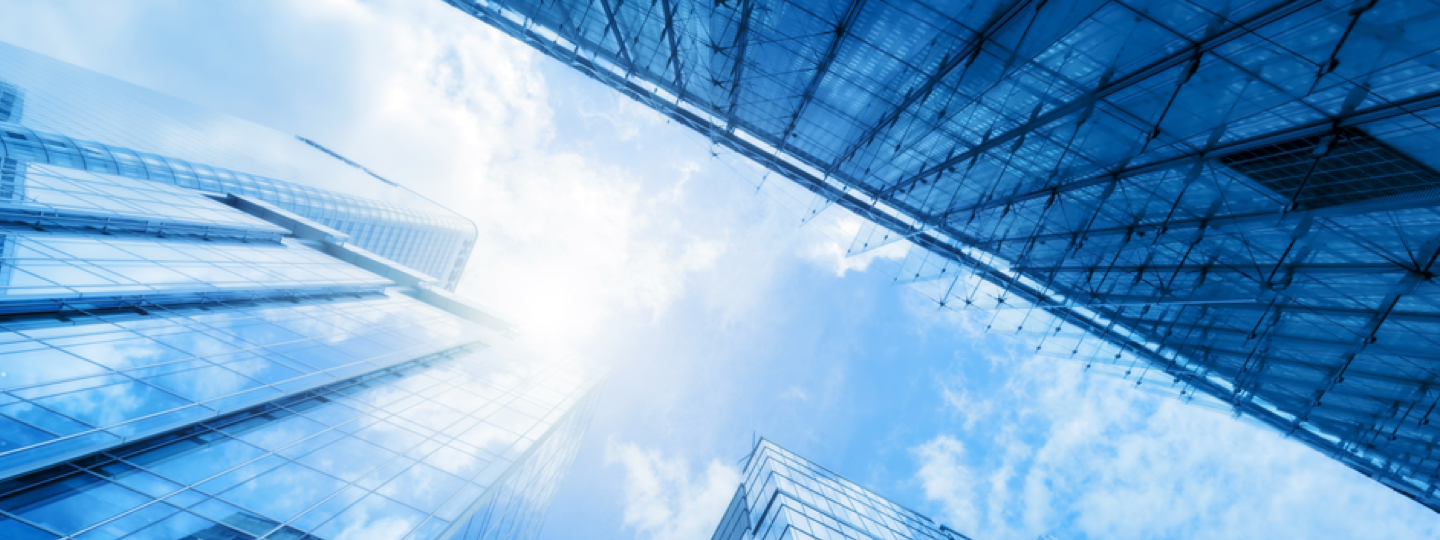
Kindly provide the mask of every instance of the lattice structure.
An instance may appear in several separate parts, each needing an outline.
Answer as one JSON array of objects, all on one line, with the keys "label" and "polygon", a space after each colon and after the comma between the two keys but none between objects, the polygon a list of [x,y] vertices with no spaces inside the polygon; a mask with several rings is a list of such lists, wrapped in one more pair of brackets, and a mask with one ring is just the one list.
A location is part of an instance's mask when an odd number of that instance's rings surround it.
[{"label": "lattice structure", "polygon": [[[321,188],[239,170],[293,170],[294,177],[361,183],[373,178],[287,135],[219,115],[0,43],[0,92],[0,156],[0,539],[55,540],[78,538],[258,538],[523,539],[537,537],[551,499],[575,456],[598,395],[599,373],[583,364],[516,343],[512,325],[444,289],[462,236],[475,230],[465,218]],[[411,268],[366,248],[422,263]]]},{"label": "lattice structure", "polygon": [[[7,179],[15,179],[15,163],[41,164],[125,177],[220,194],[236,194],[261,199],[350,235],[352,243],[440,279],[451,292],[458,286],[478,233],[472,221],[387,179],[309,139],[289,136],[186,104],[160,94],[55,61],[0,42],[0,197],[4,197]],[[169,131],[164,138],[152,134]]]},{"label": "lattice structure", "polygon": [[760,439],[746,460],[744,478],[713,535],[711,540],[819,540],[897,538],[920,540],[972,540],[966,536],[864,488],[833,472],[767,440]]},{"label": "lattice structure", "polygon": [[1149,373],[1183,396],[1199,395],[1260,421],[1433,508],[1440,509],[1437,429],[1429,424],[1439,395],[1440,308],[1433,272],[1440,249],[1440,184],[1435,173],[1440,137],[1437,7],[1432,2],[1238,1],[919,1],[447,0],[466,12],[812,190],[825,205],[839,205],[879,225],[856,239],[856,252],[901,238],[915,245],[900,274],[946,307],[995,309],[997,327],[1041,333],[1040,353]]}]

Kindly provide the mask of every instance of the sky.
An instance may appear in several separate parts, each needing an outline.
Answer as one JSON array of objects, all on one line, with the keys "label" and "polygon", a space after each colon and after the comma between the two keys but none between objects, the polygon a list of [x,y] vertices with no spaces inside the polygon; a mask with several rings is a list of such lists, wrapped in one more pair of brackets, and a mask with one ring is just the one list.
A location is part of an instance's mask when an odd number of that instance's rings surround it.
[{"label": "sky", "polygon": [[904,244],[845,258],[860,221],[834,208],[802,223],[812,200],[791,185],[436,0],[140,1],[0,0],[0,39],[273,128],[313,139],[402,184],[444,201],[477,222],[481,236],[460,291],[518,323],[527,338],[561,345],[611,369],[604,393],[572,471],[554,498],[543,539],[707,539],[738,484],[742,459],[758,435],[768,438],[978,540],[1140,538],[1440,538],[1440,516],[1283,436],[1221,412],[1138,391],[1132,381],[1086,372],[1082,363],[1034,357],[1032,336],[985,332],[993,313],[944,310],[912,289],[893,284]]}]

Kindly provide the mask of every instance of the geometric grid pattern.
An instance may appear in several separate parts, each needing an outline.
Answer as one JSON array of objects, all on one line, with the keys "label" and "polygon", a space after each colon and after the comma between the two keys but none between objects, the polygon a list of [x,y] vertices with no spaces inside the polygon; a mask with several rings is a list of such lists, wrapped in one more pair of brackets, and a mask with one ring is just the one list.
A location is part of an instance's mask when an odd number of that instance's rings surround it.
[{"label": "geometric grid pattern", "polygon": [[18,88],[12,85],[0,82],[0,122],[14,122],[22,115],[23,109],[23,98],[20,94]]},{"label": "geometric grid pattern", "polygon": [[1320,208],[1440,188],[1440,174],[1357,128],[1345,127],[1328,136],[1312,136],[1226,155],[1220,157],[1220,162],[1291,201],[1297,208]]},{"label": "geometric grid pattern", "polygon": [[473,224],[457,216],[426,212],[307,186],[205,165],[175,158],[144,153],[125,148],[35,131],[15,125],[0,125],[0,159],[35,164],[48,164],[51,171],[61,167],[137,179],[194,190],[255,197],[350,234],[355,243],[378,254],[447,280],[447,288],[458,282],[459,262],[474,239]]},{"label": "geometric grid pattern", "polygon": [[[456,215],[385,203],[116,146],[52,135],[13,124],[0,124],[0,329],[0,538],[346,538],[427,540],[468,531],[512,537],[534,536],[587,423],[596,379],[576,364],[526,350],[489,330],[508,326],[448,293],[427,287],[431,278],[357,248],[347,240],[444,272],[453,287],[475,235],[474,225]],[[299,154],[276,151],[275,142],[297,146],[293,139],[0,44],[0,68],[25,80],[25,121],[126,142],[138,148],[166,148],[279,170],[325,171],[319,182],[353,181],[346,167],[302,144]],[[351,233],[347,238],[296,213]]]},{"label": "geometric grid pattern", "polygon": [[470,515],[456,522],[460,526],[451,528],[455,540],[491,540],[536,538],[544,524],[551,500],[578,453],[578,447],[598,401],[599,389],[590,391],[554,428],[554,432],[532,448],[527,455],[520,458],[521,463],[498,480],[495,489],[489,490]]},{"label": "geometric grid pattern", "polygon": [[1247,415],[1433,508],[1440,509],[1440,428],[1430,422],[1440,398],[1440,289],[1434,280],[1440,248],[1440,194],[1433,171],[1440,160],[1440,35],[1429,30],[1440,7],[1427,2],[1336,3],[1299,0],[1199,1],[875,0],[774,0],[621,2],[613,0],[448,0],[450,4],[709,138],[717,148],[751,159],[814,193],[813,209],[836,205],[870,221],[851,252],[874,247],[873,238],[904,238],[912,246],[898,276],[947,309],[990,309],[992,331],[1032,334],[1042,355],[1073,359],[1133,380],[1140,388],[1202,401]]},{"label": "geometric grid pattern", "polygon": [[747,459],[743,481],[713,536],[713,540],[828,540],[893,538],[939,540],[971,540],[967,537],[926,517],[883,498],[824,468],[762,438]]},{"label": "geometric grid pattern", "polygon": [[457,286],[478,232],[469,220],[310,142],[223,115],[6,44],[0,44],[0,180],[4,180],[7,160],[119,176],[224,195],[233,194],[259,199],[349,234],[353,242],[370,251],[438,278],[449,291]]},{"label": "geometric grid pattern", "polygon": [[104,236],[97,234],[74,234],[11,229],[0,225],[0,264],[5,265],[4,282],[0,284],[0,296],[9,300],[81,298],[100,293],[135,295],[216,292],[239,289],[255,291],[324,287],[343,288],[380,288],[391,282],[291,239],[270,243],[228,242],[173,238]]},{"label": "geometric grid pattern", "polygon": [[161,431],[355,375],[376,370],[474,341],[474,331],[469,324],[404,295],[371,296],[367,299],[310,300],[300,305],[284,302],[213,302],[205,306],[147,307],[144,315],[134,310],[92,315],[76,314],[63,323],[52,316],[14,317],[0,321],[0,372],[4,372],[5,389],[0,397],[0,473],[13,474],[68,455],[82,454],[152,432]]},{"label": "geometric grid pattern", "polygon": [[0,172],[0,220],[25,223],[43,228],[58,226],[91,226],[108,233],[133,232],[171,235],[189,233],[204,236],[237,236],[242,239],[276,240],[288,231],[253,216],[228,211],[223,204],[190,190],[168,185],[139,181],[118,176],[55,168],[51,166],[5,160],[17,169],[11,173]]},{"label": "geometric grid pattern", "polygon": [[[557,436],[556,423],[591,387],[565,362],[542,362],[516,351],[486,351],[479,346],[452,350],[321,387],[88,456],[0,483],[0,534],[14,539],[101,538],[299,539],[304,538],[436,538],[497,485],[497,480],[533,447]],[[561,428],[583,428],[584,421]]]}]

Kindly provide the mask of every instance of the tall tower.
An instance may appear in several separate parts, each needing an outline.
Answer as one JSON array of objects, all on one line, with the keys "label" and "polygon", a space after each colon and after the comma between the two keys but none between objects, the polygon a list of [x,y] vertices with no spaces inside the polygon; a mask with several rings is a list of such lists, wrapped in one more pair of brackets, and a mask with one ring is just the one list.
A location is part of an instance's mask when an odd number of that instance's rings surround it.
[{"label": "tall tower", "polygon": [[[537,534],[552,494],[573,458],[598,393],[598,373],[576,360],[522,344],[509,324],[450,292],[474,236],[469,221],[417,197],[387,196],[386,203],[320,186],[279,180],[280,175],[400,195],[406,192],[307,143],[6,45],[0,47],[0,275],[0,537],[11,539],[102,538],[408,538],[529,538]],[[435,272],[417,270],[396,260],[412,261]]]},{"label": "tall tower", "polygon": [[0,121],[0,138],[4,148],[0,158],[150,181],[218,194],[232,193],[265,201],[350,235],[351,243],[439,279],[448,290],[454,290],[473,249],[477,231],[468,219],[391,181],[309,139],[287,135],[28,52],[0,42]]},{"label": "tall tower", "polygon": [[1269,0],[1235,2],[974,0],[949,2],[809,1],[448,0],[452,5],[815,192],[819,204],[842,207],[877,224],[857,237],[852,253],[903,239],[915,245],[901,275],[949,309],[995,309],[997,326],[1041,334],[1040,353],[1116,367],[1140,384],[1213,401],[1262,422],[1429,506],[1440,510],[1440,429],[1430,423],[1440,397],[1440,291],[1434,279],[1440,247],[1440,129],[1440,42],[1430,27],[1439,8],[1427,3]]},{"label": "tall tower", "polygon": [[868,490],[833,472],[767,440],[761,438],[747,458],[742,480],[711,540],[807,539],[828,539],[919,538],[939,540],[972,540],[966,536]]}]

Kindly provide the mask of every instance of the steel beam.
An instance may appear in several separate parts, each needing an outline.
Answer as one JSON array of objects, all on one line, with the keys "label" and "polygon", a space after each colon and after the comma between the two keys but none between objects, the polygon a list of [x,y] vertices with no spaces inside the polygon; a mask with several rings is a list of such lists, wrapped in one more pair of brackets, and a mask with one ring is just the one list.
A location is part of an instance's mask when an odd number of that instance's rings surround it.
[{"label": "steel beam", "polygon": [[833,31],[835,35],[816,66],[814,74],[801,95],[801,99],[776,145],[779,151],[783,152],[788,145],[791,136],[805,110],[812,101],[822,81],[836,58],[845,39],[865,5],[865,0],[851,0],[848,4],[845,12]]},{"label": "steel beam", "polygon": [[[529,29],[524,21],[512,20],[491,8],[456,0],[446,0],[461,10],[567,64],[626,95],[649,104],[672,120],[703,133],[712,134],[717,126],[715,122],[686,108],[653,100],[650,90],[636,82],[619,76],[569,47],[562,47]],[[768,149],[728,132],[714,141],[794,181],[801,186],[891,231],[913,231],[910,222],[878,209],[873,194],[859,196],[836,186]],[[1421,488],[1395,480],[1388,461],[1377,462],[1359,456],[1340,444],[1303,426],[1299,430],[1286,418],[1251,402],[1233,403],[1236,411],[1280,431],[1362,473],[1376,478],[1433,509],[1440,510],[1440,499]],[[1115,336],[1110,322],[1070,308],[1051,306],[1044,309],[1062,322],[1097,336],[1108,336],[1113,344],[1145,360],[1151,367],[1174,377],[1198,391],[1224,400],[1231,393],[1226,387],[1208,379],[1204,371],[1178,364],[1145,346],[1146,334],[1140,333],[1132,340]],[[1042,286],[996,267],[970,254],[947,238],[932,231],[924,231],[909,237],[915,245],[961,264],[973,267],[990,282],[1018,298],[1038,305],[1049,302],[1051,297]],[[1433,314],[1423,314],[1427,321],[1433,320]]]},{"label": "steel beam", "polygon": [[[1173,274],[1179,272],[1236,273],[1247,274],[1256,271],[1252,268],[1243,269],[1215,264],[1187,264],[1180,265],[1064,265],[1049,267],[1022,265],[1012,267],[1013,271],[1040,274],[1097,272],[1117,272],[1123,274],[1142,272]],[[1284,265],[1282,269],[1294,268],[1298,272],[1309,274],[1342,274],[1406,272],[1411,270],[1395,263],[1301,263],[1290,265]]]},{"label": "steel beam", "polygon": [[974,38],[966,43],[958,50],[946,56],[940,64],[920,86],[910,91],[897,106],[890,110],[843,152],[827,171],[828,173],[853,158],[854,154],[867,145],[878,135],[899,119],[902,114],[929,95],[950,73],[963,64],[969,65],[983,46],[995,34],[1016,18],[1021,11],[1031,4],[1033,0],[1014,0],[1003,10],[998,11],[978,29],[974,31]]},{"label": "steel beam", "polygon": [[1131,73],[1100,85],[1094,90],[1035,117],[1020,126],[984,140],[970,149],[926,168],[884,190],[881,195],[886,196],[939,173],[949,168],[1007,144],[1042,127],[1079,112],[1117,92],[1181,65],[1251,32],[1255,29],[1284,18],[1317,3],[1319,0],[1289,0],[1212,35],[1194,42],[1191,46],[1173,53]]},{"label": "steel beam", "polygon": [[683,74],[676,36],[674,21],[674,8],[671,0],[661,0],[664,23],[663,32],[666,36],[670,52],[670,63],[673,69],[676,95],[684,99],[687,94],[685,85],[683,81]]},{"label": "steel beam", "polygon": [[611,6],[609,0],[599,0],[600,3],[609,23],[606,28],[613,29],[618,46],[618,54],[621,61],[626,69],[627,73],[635,73],[635,62],[633,57],[629,53],[616,11]]},{"label": "steel beam", "polygon": [[736,127],[736,109],[737,109],[746,51],[748,47],[748,38],[751,15],[753,8],[753,0],[740,0],[740,19],[738,23],[735,43],[731,46],[736,49],[731,73],[729,103],[726,113],[726,122],[725,129],[727,133],[733,134]]},{"label": "steel beam", "polygon": [[[1317,373],[1319,377],[1315,380],[1293,379],[1317,387],[1325,383],[1324,379],[1339,367],[1339,358],[1333,363],[1328,364],[1308,362],[1293,358],[1285,358],[1270,356],[1261,356],[1263,364],[1311,370]],[[1432,374],[1430,378],[1416,379],[1401,377],[1391,374],[1368,371],[1353,371],[1346,374],[1346,380],[1356,379],[1372,381],[1380,383],[1402,385],[1417,388],[1440,381],[1440,374]],[[1184,354],[1217,354],[1241,360],[1251,355],[1253,351],[1240,349],[1226,349],[1203,344],[1163,344]],[[1285,348],[1319,344],[1310,340],[1301,339],[1269,338],[1263,337],[1257,338],[1261,345],[1269,343]],[[1228,367],[1207,362],[1203,364],[1209,369],[1215,370],[1226,369],[1237,371]],[[1335,342],[1326,343],[1326,346],[1347,347],[1354,342]],[[1352,384],[1352,388],[1346,395],[1359,395],[1362,391],[1354,389]],[[1241,339],[1245,336],[1243,332],[1236,332]],[[1363,394],[1374,397],[1379,394]]]},{"label": "steel beam", "polygon": [[997,197],[977,204],[951,209],[937,216],[927,216],[926,221],[947,220],[952,216],[999,208],[1021,203],[1047,199],[1083,189],[1100,186],[1123,179],[1194,165],[1198,162],[1234,154],[1261,147],[1310,136],[1327,134],[1339,127],[1353,127],[1434,108],[1440,107],[1440,91],[1434,91],[1393,102],[1383,103],[1348,114],[1296,125],[1241,140],[1216,145],[1207,149],[1194,150],[1139,165],[1124,167],[1052,186],[1004,197]]}]

